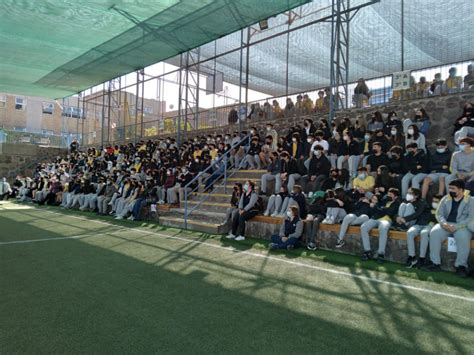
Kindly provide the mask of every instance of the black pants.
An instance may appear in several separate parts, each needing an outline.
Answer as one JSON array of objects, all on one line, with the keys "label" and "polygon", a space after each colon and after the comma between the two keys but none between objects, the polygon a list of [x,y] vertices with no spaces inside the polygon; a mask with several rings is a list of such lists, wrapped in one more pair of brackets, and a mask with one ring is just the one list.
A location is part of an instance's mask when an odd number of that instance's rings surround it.
[{"label": "black pants", "polygon": [[240,213],[235,215],[232,221],[232,234],[236,235],[237,236],[244,236],[245,230],[246,221],[258,215],[258,211],[256,210],[251,210],[245,212],[241,214]]},{"label": "black pants", "polygon": [[9,193],[7,192],[8,193],[0,194],[0,201],[4,200],[8,200],[9,198]]}]

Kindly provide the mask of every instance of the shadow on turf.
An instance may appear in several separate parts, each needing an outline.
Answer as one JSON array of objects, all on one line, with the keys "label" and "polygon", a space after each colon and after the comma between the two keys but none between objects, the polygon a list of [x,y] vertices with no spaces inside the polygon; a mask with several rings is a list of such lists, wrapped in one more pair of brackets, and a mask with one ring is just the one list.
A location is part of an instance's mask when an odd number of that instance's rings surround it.
[{"label": "shadow on turf", "polygon": [[[461,287],[470,290],[474,290],[474,282],[472,278],[462,279],[453,273],[447,272],[443,272],[431,273],[422,271],[418,269],[407,269],[401,264],[390,262],[385,262],[382,266],[374,261],[361,262],[359,257],[352,255],[329,250],[319,250],[315,252],[308,251],[304,248],[298,248],[291,251],[272,251],[272,253],[283,255],[289,259],[302,257],[325,262],[335,265],[371,270],[394,275],[402,276],[423,281],[429,281],[435,283]],[[60,213],[66,215],[80,215],[85,218],[93,220],[101,220],[113,225],[138,228],[137,227],[149,228],[155,231],[176,231],[181,236],[187,236],[203,238],[220,238],[222,246],[230,246],[242,251],[254,248],[261,249],[267,249],[269,242],[261,239],[248,238],[243,242],[230,241],[219,235],[213,235],[191,230],[182,230],[175,228],[163,226],[152,222],[140,221],[116,220],[108,216],[98,216],[89,212],[84,212],[76,210],[66,210],[55,207],[43,206],[36,206],[36,208],[49,210],[56,213]]]},{"label": "shadow on turf", "polygon": [[[466,331],[465,326],[437,312],[426,312],[426,328],[420,329],[406,322],[411,312],[418,317],[427,310],[406,290],[406,294],[414,309],[404,309],[397,300],[383,294],[378,288],[383,286],[360,281],[359,285],[375,321],[379,321],[385,337],[344,325],[343,321],[337,323],[296,311],[292,304],[280,303],[276,300],[265,301],[242,293],[245,289],[235,285],[235,291],[206,280],[210,273],[200,270],[173,271],[166,269],[181,261],[192,249],[188,243],[178,250],[169,251],[160,246],[143,242],[137,238],[126,243],[141,243],[173,254],[158,259],[159,265],[144,262],[133,257],[79,240],[37,243],[0,249],[3,291],[0,309],[3,319],[0,339],[5,352],[88,352],[138,352],[215,353],[219,352],[240,353],[268,352],[277,353],[379,353],[383,352],[412,353],[415,349],[422,354],[416,334],[428,331],[438,334],[438,340],[462,353],[468,351],[443,328],[448,322],[460,332]],[[329,297],[326,301],[341,297],[348,302],[360,302],[361,296],[306,286],[307,298],[316,301],[325,294]],[[255,272],[245,271],[258,290],[278,283],[284,294],[291,281],[262,275],[262,270]],[[395,334],[382,323],[381,313],[391,309],[392,320],[400,322]],[[32,226],[32,235],[39,235],[45,231]],[[404,343],[394,340],[391,335],[404,339]],[[373,291],[381,294],[373,301]],[[62,235],[48,232],[49,237]],[[206,261],[213,264],[212,255]]]}]

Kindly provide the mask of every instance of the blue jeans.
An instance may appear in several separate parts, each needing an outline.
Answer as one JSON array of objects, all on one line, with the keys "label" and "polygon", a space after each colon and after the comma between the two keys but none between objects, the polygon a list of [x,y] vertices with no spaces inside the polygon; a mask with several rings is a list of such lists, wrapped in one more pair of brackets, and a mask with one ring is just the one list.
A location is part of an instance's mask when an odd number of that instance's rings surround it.
[{"label": "blue jeans", "polygon": [[277,245],[276,249],[285,249],[290,245],[296,246],[297,242],[298,242],[299,238],[288,238],[287,241],[283,242],[281,237],[278,235],[272,235],[271,238],[272,243],[273,243]]}]

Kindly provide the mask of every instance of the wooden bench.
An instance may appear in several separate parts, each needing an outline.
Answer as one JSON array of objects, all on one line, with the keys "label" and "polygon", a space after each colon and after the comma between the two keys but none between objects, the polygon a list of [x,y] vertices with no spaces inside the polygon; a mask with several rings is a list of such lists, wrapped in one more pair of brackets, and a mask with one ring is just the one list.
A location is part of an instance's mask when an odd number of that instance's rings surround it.
[{"label": "wooden bench", "polygon": [[[251,219],[252,222],[257,222],[271,224],[281,224],[284,218],[259,215]],[[338,233],[340,229],[340,224],[320,224],[320,231],[329,232],[333,232]],[[389,238],[397,240],[407,240],[406,232],[390,230],[389,233]],[[360,235],[360,226],[349,226],[346,234]],[[378,229],[371,229],[370,235],[374,237],[379,237],[379,233]],[[474,239],[471,242],[471,248],[474,248]],[[415,240],[419,241],[419,236]]]}]

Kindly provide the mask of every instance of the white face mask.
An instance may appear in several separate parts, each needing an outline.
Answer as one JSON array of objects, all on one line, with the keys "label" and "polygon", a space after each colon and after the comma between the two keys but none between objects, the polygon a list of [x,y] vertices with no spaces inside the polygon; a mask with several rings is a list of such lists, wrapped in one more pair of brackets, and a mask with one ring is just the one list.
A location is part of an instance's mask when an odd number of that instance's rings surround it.
[{"label": "white face mask", "polygon": [[409,193],[406,195],[406,199],[409,203],[410,202],[414,200],[414,195]]},{"label": "white face mask", "polygon": [[365,135],[364,138],[367,142],[370,138],[370,135]]},{"label": "white face mask", "polygon": [[349,141],[349,136],[343,136],[343,140],[345,141]]},{"label": "white face mask", "polygon": [[391,130],[391,135],[395,136],[397,134],[397,130]]},{"label": "white face mask", "polygon": [[251,134],[255,134],[255,130],[251,130],[251,132],[250,130]]},{"label": "white face mask", "polygon": [[267,131],[270,131],[271,129],[271,127],[266,127]]},{"label": "white face mask", "polygon": [[439,203],[437,202],[432,202],[432,207],[433,209],[437,209],[439,205]]},{"label": "white face mask", "polygon": [[292,219],[293,217],[293,215],[291,211],[287,211],[287,215],[289,219]]},{"label": "white face mask", "polygon": [[297,139],[296,138],[292,138],[293,143],[296,143],[297,141]]},{"label": "white face mask", "polygon": [[322,153],[321,152],[320,150],[316,150],[315,149],[314,154],[316,157],[320,157]]},{"label": "white face mask", "polygon": [[308,138],[307,141],[310,145],[313,141],[311,138]]},{"label": "white face mask", "polygon": [[407,132],[409,135],[413,135],[414,133],[414,129],[410,128],[410,130],[409,128]]},{"label": "white face mask", "polygon": [[444,153],[446,150],[446,148],[437,148],[437,152],[440,153]]}]

